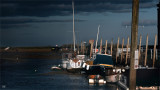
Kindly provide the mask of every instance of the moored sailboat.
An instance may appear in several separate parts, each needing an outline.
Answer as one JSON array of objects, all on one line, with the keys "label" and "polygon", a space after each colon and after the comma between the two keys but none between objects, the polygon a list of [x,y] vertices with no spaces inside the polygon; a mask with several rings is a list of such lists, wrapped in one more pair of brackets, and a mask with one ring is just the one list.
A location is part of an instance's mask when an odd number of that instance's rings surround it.
[{"label": "moored sailboat", "polygon": [[[67,59],[62,59],[62,62],[63,68],[70,72],[80,72],[82,68],[82,65],[84,61],[85,57],[85,55],[76,55],[76,49],[75,45],[76,47],[75,40],[75,33],[74,18],[74,2],[72,1],[73,16],[73,44],[74,48],[72,53],[70,53],[70,57],[66,58]],[[69,55],[68,53],[67,55]]]}]

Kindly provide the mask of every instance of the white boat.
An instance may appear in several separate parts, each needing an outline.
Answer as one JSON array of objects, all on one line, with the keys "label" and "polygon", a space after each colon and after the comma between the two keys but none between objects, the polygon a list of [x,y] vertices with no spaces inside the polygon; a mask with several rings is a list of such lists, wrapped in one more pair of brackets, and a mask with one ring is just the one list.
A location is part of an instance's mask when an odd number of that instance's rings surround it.
[{"label": "white boat", "polygon": [[66,53],[62,54],[62,62],[61,66],[62,68],[68,70],[66,71],[75,72],[80,71],[82,68],[82,64],[83,66],[84,61],[86,58],[86,56],[84,55],[78,55],[74,58],[73,59],[72,53]]},{"label": "white boat", "polygon": [[60,70],[61,68],[55,65],[51,67],[51,70]]},{"label": "white boat", "polygon": [[82,65],[85,58],[85,55],[77,55],[76,58],[69,59],[68,66],[67,64],[67,69],[78,68],[82,68]]},{"label": "white boat", "polygon": [[[74,22],[74,2],[72,2],[73,14],[73,40],[74,48],[73,53],[67,53],[62,56],[62,68],[67,69],[69,71],[74,71],[72,72],[80,70],[82,67],[82,65],[86,56],[84,55],[79,55],[73,56],[75,52],[76,54],[75,43],[75,37]],[[63,58],[66,57],[68,58]]]},{"label": "white boat", "polygon": [[85,58],[85,55],[77,55],[76,58],[72,58],[68,60],[67,66],[66,70],[67,68],[67,71],[72,72],[81,72],[82,66],[84,62]]},{"label": "white boat", "polygon": [[64,70],[65,69],[67,68],[67,63],[68,65],[69,61],[72,57],[72,53],[63,53],[62,56],[62,62],[61,66]]}]

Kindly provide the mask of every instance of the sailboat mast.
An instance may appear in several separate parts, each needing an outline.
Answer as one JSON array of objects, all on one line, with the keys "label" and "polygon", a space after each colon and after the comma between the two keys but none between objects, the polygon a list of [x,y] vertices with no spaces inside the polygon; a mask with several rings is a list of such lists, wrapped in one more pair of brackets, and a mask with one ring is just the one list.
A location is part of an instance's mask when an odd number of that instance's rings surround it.
[{"label": "sailboat mast", "polygon": [[98,27],[97,37],[95,49],[95,54],[96,52],[98,40],[99,32],[100,24]]},{"label": "sailboat mast", "polygon": [[75,33],[74,20],[74,1],[72,1],[73,14],[73,39],[74,49],[74,53],[76,51],[75,48]]}]

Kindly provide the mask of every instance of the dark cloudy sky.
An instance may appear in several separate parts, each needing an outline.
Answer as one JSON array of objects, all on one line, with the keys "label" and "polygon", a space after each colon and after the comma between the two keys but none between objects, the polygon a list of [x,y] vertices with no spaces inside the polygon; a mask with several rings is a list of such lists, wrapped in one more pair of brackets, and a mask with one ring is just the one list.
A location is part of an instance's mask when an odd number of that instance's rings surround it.
[{"label": "dark cloudy sky", "polygon": [[[72,0],[0,0],[0,34],[1,46],[55,46],[56,44],[60,45],[74,42],[72,39]],[[107,40],[110,42],[113,37],[114,43],[118,42],[116,41],[119,36],[121,41],[124,36],[126,44],[126,39],[131,33],[130,26],[131,22],[132,6],[132,0],[74,0],[75,4],[75,24],[76,38],[77,42],[84,41],[88,42],[89,39],[96,39],[96,36],[98,25],[101,25],[100,30],[100,36],[103,40]],[[147,32],[149,35],[149,44],[154,44],[154,37],[157,32],[157,9],[156,5],[158,2],[158,0],[140,0],[139,21],[139,35],[142,34],[143,38],[142,44],[146,44],[145,43]]]}]

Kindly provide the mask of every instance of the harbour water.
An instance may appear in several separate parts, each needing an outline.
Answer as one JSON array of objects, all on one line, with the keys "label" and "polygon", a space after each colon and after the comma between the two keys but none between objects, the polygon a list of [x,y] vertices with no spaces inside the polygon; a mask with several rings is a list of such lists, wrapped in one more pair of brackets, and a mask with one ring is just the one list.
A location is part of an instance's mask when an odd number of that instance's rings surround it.
[{"label": "harbour water", "polygon": [[70,74],[62,73],[56,73],[56,71],[51,71],[51,66],[60,64],[61,62],[61,60],[42,59],[23,59],[22,61],[12,62],[6,62],[2,64],[1,69],[1,76],[0,81],[1,89],[8,90],[48,90],[88,90],[121,90],[118,86],[114,84],[96,85],[89,85],[85,75]]}]

